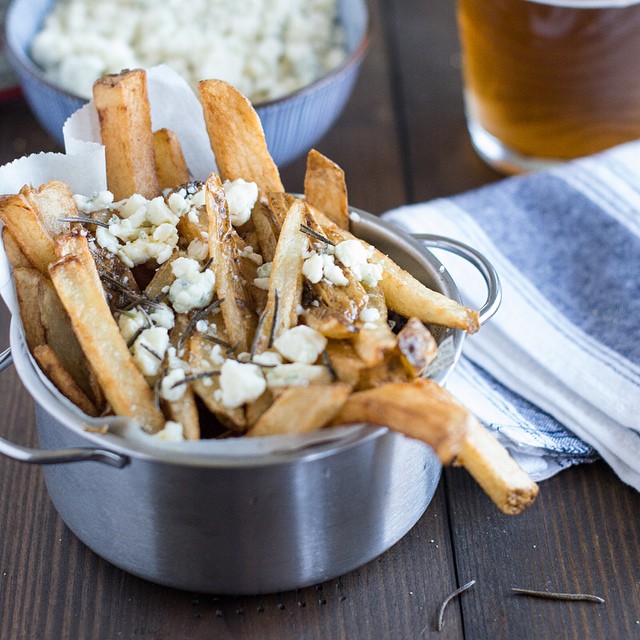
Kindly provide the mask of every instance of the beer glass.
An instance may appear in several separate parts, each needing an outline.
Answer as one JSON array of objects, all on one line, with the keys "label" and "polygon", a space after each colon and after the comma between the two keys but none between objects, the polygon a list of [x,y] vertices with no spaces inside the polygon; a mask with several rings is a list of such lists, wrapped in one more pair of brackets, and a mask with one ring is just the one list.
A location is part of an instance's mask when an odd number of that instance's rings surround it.
[{"label": "beer glass", "polygon": [[633,139],[640,138],[640,0],[457,0],[458,20],[462,50],[467,122],[473,145],[481,157],[493,166],[507,173],[516,173],[544,168],[558,162],[590,154]]}]

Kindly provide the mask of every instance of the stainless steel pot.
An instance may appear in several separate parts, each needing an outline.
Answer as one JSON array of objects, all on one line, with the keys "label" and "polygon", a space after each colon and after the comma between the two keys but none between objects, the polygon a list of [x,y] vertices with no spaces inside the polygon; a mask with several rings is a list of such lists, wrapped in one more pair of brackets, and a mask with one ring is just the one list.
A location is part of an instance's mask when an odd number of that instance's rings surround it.
[{"label": "stainless steel pot", "polygon": [[[206,451],[156,448],[112,434],[102,435],[86,431],[88,420],[39,376],[24,342],[19,318],[11,322],[11,351],[18,374],[35,401],[40,450],[23,448],[0,438],[0,453],[21,461],[45,465],[46,486],[55,507],[69,528],[96,553],[124,570],[157,583],[198,592],[240,594],[259,594],[303,587],[339,576],[364,564],[388,549],[409,531],[425,511],[439,482],[441,467],[430,447],[383,428],[367,426],[338,428],[321,443],[304,435],[292,446],[268,455],[219,456]],[[430,287],[459,301],[458,289],[437,259],[419,242],[371,215],[355,210],[361,218],[354,224],[356,234],[379,248]],[[489,318],[500,304],[500,288],[494,269],[479,253],[464,244],[433,236],[420,236],[421,241],[462,255],[481,271],[489,288],[488,300],[481,312],[481,322]],[[461,330],[434,328],[441,348],[431,376],[443,384],[460,356],[464,335]],[[11,354],[0,354],[0,370],[10,362]]]}]

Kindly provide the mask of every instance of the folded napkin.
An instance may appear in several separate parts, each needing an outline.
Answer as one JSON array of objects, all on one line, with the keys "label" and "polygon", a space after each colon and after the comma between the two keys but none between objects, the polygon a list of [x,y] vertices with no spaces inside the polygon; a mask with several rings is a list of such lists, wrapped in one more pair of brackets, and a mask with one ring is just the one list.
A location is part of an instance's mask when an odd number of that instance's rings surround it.
[{"label": "folded napkin", "polygon": [[[435,233],[459,239],[481,251],[499,272],[503,288],[503,303],[495,317],[465,341],[462,361],[446,384],[453,394],[495,432],[517,460],[535,479],[542,480],[571,465],[602,457],[625,482],[640,490],[640,142],[634,142],[548,171],[510,178],[459,196],[406,206],[384,214],[386,219],[413,233]],[[465,303],[479,308],[485,289],[481,278],[461,259],[437,253],[459,286]]]}]

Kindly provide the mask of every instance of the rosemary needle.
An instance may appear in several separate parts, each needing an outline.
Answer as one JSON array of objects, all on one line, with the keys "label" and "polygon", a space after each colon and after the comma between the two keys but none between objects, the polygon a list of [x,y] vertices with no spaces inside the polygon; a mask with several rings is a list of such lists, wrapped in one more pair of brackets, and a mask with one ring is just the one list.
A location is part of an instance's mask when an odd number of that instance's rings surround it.
[{"label": "rosemary needle", "polygon": [[335,243],[321,234],[317,232],[309,227],[305,225],[301,224],[300,227],[300,231],[308,235],[313,238],[331,246],[335,246]]},{"label": "rosemary needle", "polygon": [[596,595],[579,593],[564,593],[540,591],[512,587],[511,591],[517,595],[526,595],[534,597],[549,599],[569,601],[586,601],[598,603],[605,603],[604,599]]},{"label": "rosemary needle", "polygon": [[89,217],[77,216],[67,217],[59,218],[60,221],[72,223],[89,224],[98,226],[109,229],[109,224],[103,222]]},{"label": "rosemary needle", "polygon": [[446,607],[451,600],[473,586],[476,582],[475,578],[456,590],[447,597],[443,602],[440,607],[438,612],[437,625],[437,631],[441,631],[444,623],[444,615]]}]

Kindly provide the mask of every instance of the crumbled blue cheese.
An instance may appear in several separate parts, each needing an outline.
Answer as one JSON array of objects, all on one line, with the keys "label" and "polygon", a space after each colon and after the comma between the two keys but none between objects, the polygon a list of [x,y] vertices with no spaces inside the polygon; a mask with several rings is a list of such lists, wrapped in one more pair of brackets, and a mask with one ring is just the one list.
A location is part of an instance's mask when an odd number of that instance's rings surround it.
[{"label": "crumbled blue cheese", "polygon": [[349,219],[353,222],[357,223],[360,222],[361,218],[361,217],[357,212],[353,211],[352,210],[349,214]]},{"label": "crumbled blue cheese", "polygon": [[142,373],[147,377],[152,377],[158,374],[169,344],[168,330],[163,327],[152,327],[142,331],[132,346],[132,353],[134,361]]},{"label": "crumbled blue cheese", "polygon": [[168,297],[176,313],[186,313],[192,309],[198,309],[207,306],[213,298],[215,282],[215,275],[211,269],[201,270],[201,266],[197,261],[190,258],[181,257],[175,259],[171,264],[172,271],[176,279],[170,286]]},{"label": "crumbled blue cheese", "polygon": [[326,366],[301,363],[287,363],[272,368],[266,369],[264,374],[269,388],[275,388],[287,386],[306,386],[312,384],[328,384],[333,381],[330,373]]},{"label": "crumbled blue cheese", "polygon": [[109,206],[119,215],[113,215],[109,223],[109,229],[99,228],[96,234],[96,240],[100,246],[117,255],[129,268],[153,259],[160,265],[170,258],[178,242],[178,232],[176,228],[179,219],[166,204],[161,196],[149,201],[137,193],[129,198]]},{"label": "crumbled blue cheese", "polygon": [[266,382],[259,365],[241,363],[227,358],[221,368],[220,381],[221,401],[224,406],[230,408],[235,408],[257,399],[266,390]]},{"label": "crumbled blue cheese", "polygon": [[262,353],[254,355],[252,359],[255,363],[271,367],[283,364],[282,363],[282,357],[277,353],[273,351],[266,351]]},{"label": "crumbled blue cheese", "polygon": [[240,255],[254,262],[256,265],[261,266],[263,263],[263,259],[261,255],[255,252],[252,246],[248,245],[242,250]]},{"label": "crumbled blue cheese", "polygon": [[180,368],[176,368],[169,371],[163,378],[160,385],[160,395],[164,400],[171,401],[177,401],[182,398],[186,390],[187,385],[184,383],[180,383],[185,380],[186,375],[184,369]]},{"label": "crumbled blue cheese", "polygon": [[377,308],[371,307],[366,307],[360,312],[359,316],[359,320],[365,323],[373,323],[381,318],[380,313]]},{"label": "crumbled blue cheese", "polygon": [[373,247],[367,248],[357,239],[342,241],[335,248],[335,255],[342,264],[349,268],[357,280],[361,282],[366,286],[375,286],[382,278],[382,267],[375,263],[368,262],[368,260],[373,254]]},{"label": "crumbled blue cheese", "polygon": [[162,429],[151,436],[152,437],[158,440],[166,442],[180,442],[185,440],[183,430],[182,424],[174,421],[167,421]]},{"label": "crumbled blue cheese", "polygon": [[312,283],[317,283],[324,279],[331,284],[339,286],[346,286],[349,282],[341,268],[335,264],[335,260],[333,255],[326,253],[319,253],[315,251],[310,251],[305,257],[302,268],[303,275]]},{"label": "crumbled blue cheese", "polygon": [[256,277],[253,282],[254,286],[260,289],[265,290],[269,290],[269,284],[270,276],[273,264],[272,262],[268,262],[258,267],[256,273]]},{"label": "crumbled blue cheese", "polygon": [[89,197],[83,195],[77,194],[73,196],[76,205],[79,211],[85,214],[89,214],[110,208],[114,199],[113,193],[105,190],[101,191],[95,192]]},{"label": "crumbled blue cheese", "polygon": [[274,342],[274,347],[283,357],[292,362],[296,362],[308,364],[314,363],[325,348],[327,344],[327,338],[317,331],[305,325],[298,325],[282,333]]},{"label": "crumbled blue cheese", "polygon": [[253,207],[258,197],[258,188],[256,183],[252,182],[247,182],[241,178],[239,178],[233,181],[225,180],[223,184],[232,226],[239,227],[246,223],[250,218]]},{"label": "crumbled blue cheese", "polygon": [[323,277],[323,263],[322,256],[313,251],[304,261],[302,267],[302,274],[312,283],[318,283]]},{"label": "crumbled blue cheese", "polygon": [[207,243],[195,237],[189,244],[187,248],[187,256],[200,262],[205,262],[209,257],[209,247]]},{"label": "crumbled blue cheese", "polygon": [[165,62],[185,78],[194,89],[202,78],[220,78],[235,86],[254,102],[276,99],[319,78],[342,63],[346,56],[346,38],[338,17],[337,0],[190,0],[188,6],[181,0],[61,0],[54,4],[41,29],[33,39],[30,54],[51,81],[78,96],[91,99],[93,82],[102,74],[119,72],[122,68],[146,68]]}]

